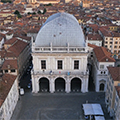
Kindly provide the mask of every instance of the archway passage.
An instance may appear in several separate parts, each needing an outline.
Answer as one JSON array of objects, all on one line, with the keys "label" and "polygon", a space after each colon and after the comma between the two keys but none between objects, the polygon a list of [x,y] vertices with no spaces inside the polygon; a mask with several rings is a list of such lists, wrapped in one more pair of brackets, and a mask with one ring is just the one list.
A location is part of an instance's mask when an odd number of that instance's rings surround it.
[{"label": "archway passage", "polygon": [[99,91],[104,91],[104,88],[106,86],[102,83],[101,82],[99,89]]},{"label": "archway passage", "polygon": [[78,78],[73,78],[71,81],[71,91],[74,92],[80,92],[81,90],[81,80]]},{"label": "archway passage", "polygon": [[39,92],[49,92],[49,80],[46,78],[44,77],[40,79],[39,82],[39,89],[40,87]]},{"label": "archway passage", "polygon": [[58,92],[64,92],[65,90],[65,80],[62,78],[57,78],[55,81],[55,91]]}]

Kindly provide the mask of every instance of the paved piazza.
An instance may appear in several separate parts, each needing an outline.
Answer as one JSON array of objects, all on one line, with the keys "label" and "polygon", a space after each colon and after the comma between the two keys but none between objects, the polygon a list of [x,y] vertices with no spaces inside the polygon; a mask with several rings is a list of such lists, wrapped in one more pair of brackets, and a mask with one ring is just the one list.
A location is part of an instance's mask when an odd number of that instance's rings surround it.
[{"label": "paved piazza", "polygon": [[20,96],[20,100],[19,100],[11,120],[84,120],[82,106],[82,104],[87,102],[90,103],[100,103],[103,109],[103,111],[105,114],[105,116],[106,120],[108,120],[110,119],[106,111],[104,100],[104,93],[89,92],[87,93],[53,93],[55,94],[49,93],[41,93],[33,94],[29,91],[26,91],[24,96]]},{"label": "paved piazza", "polygon": [[55,119],[55,120],[59,119],[63,120],[70,119],[68,118],[75,120],[79,120],[79,112],[71,109],[69,108],[65,108],[61,109],[63,108],[57,109],[53,108],[50,108],[46,109],[40,110],[39,114],[39,118],[37,119],[44,120],[51,120]]}]

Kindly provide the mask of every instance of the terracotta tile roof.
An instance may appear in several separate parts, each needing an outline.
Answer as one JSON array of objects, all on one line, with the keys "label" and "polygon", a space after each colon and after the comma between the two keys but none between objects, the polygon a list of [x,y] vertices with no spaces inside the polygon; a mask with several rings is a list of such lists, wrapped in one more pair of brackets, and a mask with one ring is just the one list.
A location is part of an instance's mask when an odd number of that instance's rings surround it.
[{"label": "terracotta tile roof", "polygon": [[21,53],[24,49],[25,49],[28,44],[29,43],[24,42],[20,40],[17,40],[14,45],[10,46],[12,47],[9,47],[7,51],[9,51],[13,52],[16,56],[17,58]]},{"label": "terracotta tile roof", "polygon": [[4,44],[11,44],[16,43],[14,42],[18,39],[14,37],[10,39],[5,42]]},{"label": "terracotta tile roof", "polygon": [[24,24],[20,22],[18,22],[14,24],[18,25],[23,26]]},{"label": "terracotta tile roof", "polygon": [[107,29],[103,27],[99,28],[99,29],[104,36],[108,37],[112,37],[114,36],[110,33],[112,32]]},{"label": "terracotta tile roof", "polygon": [[3,64],[1,69],[3,70],[10,69],[17,69],[18,68],[17,61],[18,60],[5,60]]},{"label": "terracotta tile roof", "polygon": [[120,99],[120,86],[115,86],[117,93]]},{"label": "terracotta tile roof", "polygon": [[35,28],[28,30],[28,33],[38,33],[40,29],[41,28]]},{"label": "terracotta tile roof", "polygon": [[28,41],[32,40],[31,39],[31,37],[23,36],[18,36],[18,40],[20,38],[23,40],[24,39]]},{"label": "terracotta tile roof", "polygon": [[0,50],[0,54],[1,58],[4,58],[6,52],[7,51],[3,50],[1,52]]},{"label": "terracotta tile roof", "polygon": [[5,38],[5,34],[1,33],[0,32],[0,36]]},{"label": "terracotta tile roof", "polygon": [[0,36],[0,41],[2,41],[3,37]]},{"label": "terracotta tile roof", "polygon": [[88,46],[94,48],[98,47],[98,46],[88,43]]},{"label": "terracotta tile roof", "polygon": [[101,36],[98,34],[89,34],[87,36],[89,41],[90,40],[95,40],[98,41],[96,40],[101,41],[103,40]]},{"label": "terracotta tile roof", "polygon": [[115,62],[115,59],[111,57],[111,53],[107,51],[108,50],[104,47],[97,47],[93,49],[94,52],[98,61],[101,62]]},{"label": "terracotta tile roof", "polygon": [[97,32],[99,28],[97,24],[90,24],[89,27],[90,27],[96,32]]},{"label": "terracotta tile roof", "polygon": [[2,80],[0,80],[0,108],[6,98],[15,80],[17,76],[8,74],[5,74],[2,76]]},{"label": "terracotta tile roof", "polygon": [[14,53],[10,51],[11,52],[7,51],[4,53],[4,56],[5,58],[14,57],[15,59],[16,55]]},{"label": "terracotta tile roof", "polygon": [[112,77],[114,81],[120,81],[120,67],[108,67],[108,70]]},{"label": "terracotta tile roof", "polygon": [[114,32],[112,32],[114,38],[115,37],[120,37],[120,33]]}]

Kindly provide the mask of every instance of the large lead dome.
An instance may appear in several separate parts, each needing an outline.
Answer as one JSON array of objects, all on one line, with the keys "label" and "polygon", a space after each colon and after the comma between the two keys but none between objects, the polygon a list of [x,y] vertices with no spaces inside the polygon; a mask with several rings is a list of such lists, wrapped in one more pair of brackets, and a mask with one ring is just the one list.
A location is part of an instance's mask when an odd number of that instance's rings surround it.
[{"label": "large lead dome", "polygon": [[85,42],[83,32],[80,25],[79,24],[77,20],[73,15],[66,13],[62,12],[64,13],[58,13],[54,14],[48,18],[44,24],[41,28],[40,31],[39,31],[35,41],[35,45],[38,46],[43,47],[47,47],[51,45],[51,43],[53,47],[65,47],[69,44],[70,47],[83,47],[85,46]]}]

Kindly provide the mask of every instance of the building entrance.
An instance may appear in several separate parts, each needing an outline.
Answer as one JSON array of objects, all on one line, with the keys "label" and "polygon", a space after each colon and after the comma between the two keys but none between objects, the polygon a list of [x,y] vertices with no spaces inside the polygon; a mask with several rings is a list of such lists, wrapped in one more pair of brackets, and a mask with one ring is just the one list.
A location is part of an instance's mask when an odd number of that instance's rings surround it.
[{"label": "building entrance", "polygon": [[71,92],[80,92],[81,90],[81,80],[78,78],[73,78],[71,81]]},{"label": "building entrance", "polygon": [[99,91],[104,91],[104,84],[102,82],[100,85]]},{"label": "building entrance", "polygon": [[55,91],[58,92],[64,92],[65,90],[65,80],[64,79],[59,77],[59,79],[58,77],[55,81]]},{"label": "building entrance", "polygon": [[44,77],[40,79],[39,82],[39,92],[49,92],[49,80],[46,78]]}]

